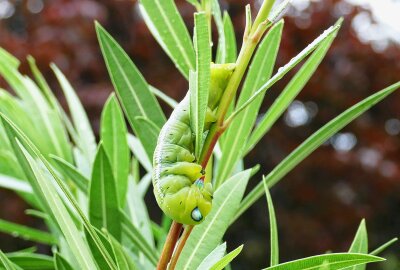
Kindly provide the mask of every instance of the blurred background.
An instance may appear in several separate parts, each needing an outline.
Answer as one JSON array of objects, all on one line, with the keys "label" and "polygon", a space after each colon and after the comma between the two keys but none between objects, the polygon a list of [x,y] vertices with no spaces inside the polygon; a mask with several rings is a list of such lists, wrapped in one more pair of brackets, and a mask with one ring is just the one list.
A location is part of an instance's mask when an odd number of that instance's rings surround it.
[{"label": "blurred background", "polygon": [[[352,123],[311,155],[272,189],[280,233],[281,261],[332,251],[347,251],[362,217],[366,219],[371,250],[400,233],[400,93],[395,93]],[[309,135],[335,116],[358,101],[400,79],[400,0],[294,0],[286,16],[282,42],[276,66],[284,64],[342,15],[346,19],[329,53],[312,79],[282,117],[245,161],[246,167],[261,164],[261,169],[250,184],[254,185]],[[93,21],[98,20],[123,46],[149,82],[178,100],[187,92],[187,83],[152,37],[139,14],[136,1],[120,0],[0,0],[0,45],[22,61],[21,70],[29,74],[26,55],[32,55],[64,105],[65,102],[55,78],[49,67],[50,62],[55,62],[72,82],[89,114],[94,130],[98,131],[100,113],[105,100],[113,90],[97,43]],[[269,239],[268,214],[265,200],[261,199],[232,226],[225,238],[229,250],[244,242],[245,248],[233,264],[233,269],[259,269],[268,265]],[[23,213],[28,206],[13,193],[0,189],[0,218],[41,228],[41,223]],[[260,1],[222,0],[219,4],[231,14],[239,44],[244,28],[244,5],[250,3],[255,11],[260,5]],[[384,253],[389,263],[372,265],[368,269],[400,269],[398,259],[400,244],[396,243]],[[11,251],[35,245],[0,233],[0,250]],[[270,90],[262,108],[264,112],[290,79],[292,72]],[[184,1],[176,2],[190,30],[193,26],[192,7]],[[160,214],[151,193],[147,199],[152,219],[159,220]],[[46,247],[39,247],[41,252],[50,252]],[[1,80],[0,87],[8,87]]]}]

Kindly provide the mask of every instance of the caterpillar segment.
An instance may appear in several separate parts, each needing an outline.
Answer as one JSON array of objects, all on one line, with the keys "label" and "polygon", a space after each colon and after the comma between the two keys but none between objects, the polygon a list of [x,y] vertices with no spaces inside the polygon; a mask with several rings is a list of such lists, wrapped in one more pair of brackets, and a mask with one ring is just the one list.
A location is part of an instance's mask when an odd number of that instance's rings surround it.
[{"label": "caterpillar segment", "polygon": [[[194,153],[194,148],[195,136],[192,130],[190,120],[190,96],[186,95],[184,99],[179,103],[161,130],[153,158],[153,182],[154,192],[158,205],[167,216],[179,223],[190,225],[195,225],[201,223],[211,210],[212,205],[213,191],[211,183],[204,183],[204,171],[201,165],[197,163]],[[215,111],[230,78],[235,66],[234,64],[211,64],[211,76],[208,106],[205,120],[204,133],[208,132],[211,123],[216,122]]]}]

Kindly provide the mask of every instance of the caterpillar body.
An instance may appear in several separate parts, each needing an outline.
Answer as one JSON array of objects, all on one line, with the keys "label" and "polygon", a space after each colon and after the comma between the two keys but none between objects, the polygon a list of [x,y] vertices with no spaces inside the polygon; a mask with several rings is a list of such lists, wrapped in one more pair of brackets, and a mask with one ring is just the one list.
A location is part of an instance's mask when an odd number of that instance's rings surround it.
[{"label": "caterpillar body", "polygon": [[[201,165],[197,163],[194,153],[194,148],[195,136],[192,130],[190,122],[190,96],[188,93],[183,100],[179,103],[172,113],[170,117],[161,130],[153,158],[153,175],[152,177],[155,197],[159,206],[167,216],[179,223],[190,225],[195,225],[201,223],[211,210],[213,190],[211,183],[204,183],[203,179],[204,171]],[[217,107],[235,66],[234,64],[211,64],[211,75],[209,97],[204,129],[207,133],[211,123],[216,120],[214,112]]]}]

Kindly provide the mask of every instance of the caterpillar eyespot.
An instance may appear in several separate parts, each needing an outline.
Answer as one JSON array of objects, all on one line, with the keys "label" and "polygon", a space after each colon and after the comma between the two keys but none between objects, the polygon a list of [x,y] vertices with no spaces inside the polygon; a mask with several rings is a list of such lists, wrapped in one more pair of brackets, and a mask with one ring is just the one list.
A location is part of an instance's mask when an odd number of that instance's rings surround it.
[{"label": "caterpillar eyespot", "polygon": [[[195,225],[201,223],[209,213],[212,205],[213,191],[211,183],[204,183],[204,170],[201,165],[195,162],[194,149],[195,138],[191,128],[189,111],[190,101],[189,95],[185,95],[187,96],[178,104],[168,120],[161,130],[153,158],[153,184],[155,197],[159,206],[167,216],[179,223],[190,225]],[[215,121],[214,111],[217,107],[235,66],[234,64],[211,64],[211,77],[208,104],[207,114],[204,132],[208,132],[211,122]]]}]

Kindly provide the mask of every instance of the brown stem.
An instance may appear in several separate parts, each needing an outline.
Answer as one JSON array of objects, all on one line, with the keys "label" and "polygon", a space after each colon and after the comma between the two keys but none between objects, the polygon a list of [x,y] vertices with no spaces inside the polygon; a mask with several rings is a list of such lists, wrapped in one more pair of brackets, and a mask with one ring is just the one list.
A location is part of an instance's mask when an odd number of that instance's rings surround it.
[{"label": "brown stem", "polygon": [[187,240],[191,233],[194,227],[195,226],[189,225],[185,227],[185,228],[181,238],[175,252],[174,253],[172,258],[171,261],[169,269],[172,270],[176,269],[175,268],[180,255],[185,245]]},{"label": "brown stem", "polygon": [[174,221],[173,221],[166,239],[156,270],[166,270],[177,242],[183,225]]}]

